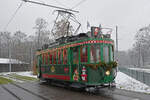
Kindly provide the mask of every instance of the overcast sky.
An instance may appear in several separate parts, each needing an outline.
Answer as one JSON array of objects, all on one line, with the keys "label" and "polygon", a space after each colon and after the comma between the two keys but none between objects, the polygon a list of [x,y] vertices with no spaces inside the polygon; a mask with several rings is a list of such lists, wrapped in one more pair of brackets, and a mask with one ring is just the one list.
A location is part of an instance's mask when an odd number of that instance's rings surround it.
[{"label": "overcast sky", "polygon": [[[75,8],[75,10],[79,10],[80,12],[77,16],[78,19],[81,23],[84,31],[86,32],[86,27],[87,21],[89,21],[91,26],[99,26],[99,24],[102,24],[102,27],[110,27],[114,29],[113,33],[112,34],[114,40],[115,38],[115,26],[117,25],[119,28],[119,49],[122,50],[127,50],[131,48],[132,48],[132,44],[134,43],[134,36],[138,29],[148,25],[150,24],[150,0],[86,0],[86,1],[82,3],[82,4]],[[21,8],[13,20],[9,25],[7,29],[7,31],[14,32],[18,30],[20,30],[29,34],[34,34],[35,30],[33,28],[35,24],[35,20],[39,17],[46,19],[51,26],[55,16],[53,15],[52,14],[53,10],[57,10],[55,9],[41,6],[33,4],[27,3],[25,3]],[[0,7],[0,31],[3,31],[5,26],[8,22],[8,21],[19,5],[22,1],[20,0],[1,0]],[[71,8],[80,2],[82,0],[32,0],[35,1],[39,1],[58,6]]]}]

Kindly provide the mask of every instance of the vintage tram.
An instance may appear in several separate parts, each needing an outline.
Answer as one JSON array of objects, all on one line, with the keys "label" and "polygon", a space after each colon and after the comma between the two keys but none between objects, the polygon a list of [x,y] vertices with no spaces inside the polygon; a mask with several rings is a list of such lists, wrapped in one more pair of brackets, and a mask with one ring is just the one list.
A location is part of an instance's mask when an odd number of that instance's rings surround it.
[{"label": "vintage tram", "polygon": [[67,85],[72,87],[83,88],[95,86],[110,86],[112,82],[113,83],[116,76],[117,64],[114,60],[114,42],[111,38],[110,34],[103,34],[100,27],[91,27],[91,31],[90,31],[86,33],[81,33],[75,36],[72,36],[62,37],[58,39],[41,50],[37,51],[36,56],[37,54],[37,66],[38,78],[49,81],[56,81]]}]

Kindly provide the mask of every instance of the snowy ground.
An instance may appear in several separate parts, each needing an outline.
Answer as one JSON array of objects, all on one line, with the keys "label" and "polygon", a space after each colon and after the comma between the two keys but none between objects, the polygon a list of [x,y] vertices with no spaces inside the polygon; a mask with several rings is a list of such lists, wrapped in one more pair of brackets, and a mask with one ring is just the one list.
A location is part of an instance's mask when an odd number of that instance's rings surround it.
[{"label": "snowy ground", "polygon": [[0,75],[7,75],[12,74],[16,74],[20,75],[25,76],[36,78],[38,77],[36,75],[32,75],[34,74],[30,71],[25,71],[27,72],[6,72],[0,73]]},{"label": "snowy ground", "polygon": [[117,75],[116,80],[115,78],[116,83],[116,87],[120,89],[123,89],[133,91],[147,93],[149,94],[150,92],[150,87],[138,81],[133,78],[132,78],[129,76],[121,72],[118,72]]},{"label": "snowy ground", "polygon": [[25,76],[36,78],[38,77],[35,75],[33,75],[33,73],[29,71],[30,72],[17,72],[16,74],[20,75]]},{"label": "snowy ground", "polygon": [[4,77],[5,78],[12,80],[16,82],[23,83],[25,82],[25,80],[21,80],[16,78],[10,75],[15,74],[25,76],[36,78],[38,77],[36,75],[32,75],[34,74],[30,71],[26,71],[28,72],[6,72],[0,73],[0,75]]}]

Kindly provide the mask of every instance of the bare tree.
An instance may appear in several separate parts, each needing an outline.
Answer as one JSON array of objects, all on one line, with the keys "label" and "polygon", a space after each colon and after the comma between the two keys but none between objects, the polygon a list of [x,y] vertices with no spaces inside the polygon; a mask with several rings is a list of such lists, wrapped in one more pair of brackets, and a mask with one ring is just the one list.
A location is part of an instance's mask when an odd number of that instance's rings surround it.
[{"label": "bare tree", "polygon": [[144,27],[140,29],[139,30],[136,34],[135,37],[135,41],[134,48],[133,51],[134,49],[137,53],[138,57],[138,66],[144,66],[145,65],[147,61],[150,56],[150,25],[146,27]]},{"label": "bare tree", "polygon": [[45,38],[47,41],[47,38],[50,33],[50,32],[46,30],[48,24],[45,19],[41,18],[37,18],[35,22],[35,27],[34,28],[36,29],[37,43],[37,48],[40,48],[45,42]]},{"label": "bare tree", "polygon": [[25,40],[27,36],[27,35],[19,30],[20,31],[17,31],[15,32],[13,37],[15,42],[19,44],[24,41],[25,41]]},{"label": "bare tree", "polygon": [[11,37],[11,33],[6,31],[5,32],[1,32],[1,57],[4,57],[5,58],[9,56],[9,50],[10,42],[12,38]]},{"label": "bare tree", "polygon": [[69,21],[67,21],[63,19],[55,23],[55,28],[54,26],[53,33],[55,34],[53,34],[55,38],[57,38],[67,35],[65,36],[73,34],[74,28],[73,30],[73,26],[70,25]]}]

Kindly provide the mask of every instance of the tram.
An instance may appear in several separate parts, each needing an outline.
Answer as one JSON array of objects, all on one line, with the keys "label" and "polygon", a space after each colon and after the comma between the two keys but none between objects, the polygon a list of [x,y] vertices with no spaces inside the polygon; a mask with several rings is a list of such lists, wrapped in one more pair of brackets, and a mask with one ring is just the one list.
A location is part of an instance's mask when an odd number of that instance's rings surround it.
[{"label": "tram", "polygon": [[114,80],[116,76],[117,64],[115,60],[114,62],[114,42],[111,38],[110,34],[103,34],[100,27],[91,27],[91,31],[86,33],[81,33],[75,36],[72,36],[62,37],[58,39],[45,48],[44,48],[36,53],[37,57],[37,66],[38,78],[46,80],[56,81],[65,84],[67,84],[67,86],[80,87],[103,86],[110,86],[111,83],[114,83]]}]

